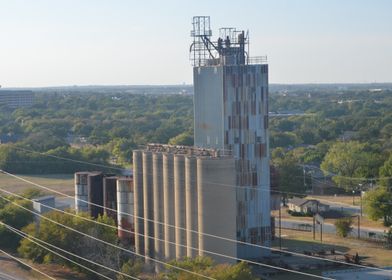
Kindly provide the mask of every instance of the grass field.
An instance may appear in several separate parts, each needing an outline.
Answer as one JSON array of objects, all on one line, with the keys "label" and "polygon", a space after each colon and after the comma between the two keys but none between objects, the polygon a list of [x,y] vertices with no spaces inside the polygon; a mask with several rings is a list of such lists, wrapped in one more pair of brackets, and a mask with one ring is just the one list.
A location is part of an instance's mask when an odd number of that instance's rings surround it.
[{"label": "grass field", "polygon": [[[17,175],[24,179],[46,187],[59,191],[63,192],[69,195],[74,195],[74,183],[73,174],[52,174],[48,175],[42,174],[44,175]],[[0,187],[5,189],[16,193],[20,193],[27,189],[32,188],[40,189],[39,187],[33,185],[16,178],[10,176],[2,173],[0,173]],[[52,192],[41,189],[43,193],[49,194],[53,194]]]},{"label": "grass field", "polygon": [[[381,220],[379,221],[375,221],[371,220],[366,216],[362,216],[361,219],[361,227],[366,228],[376,228],[382,230],[386,230],[386,232],[389,228],[384,226]],[[298,221],[299,220],[304,221],[304,223],[312,223],[313,219],[312,217],[301,217],[293,216],[287,213],[287,208],[282,208],[281,213],[282,220],[283,219],[294,220]],[[273,210],[275,211],[271,211],[272,216],[274,216],[276,220],[279,216],[278,210]],[[336,220],[337,219],[326,219],[325,222],[330,224],[334,224]],[[357,222],[357,217],[353,219],[354,223],[355,227]]]},{"label": "grass field", "polygon": [[[323,240],[321,243],[319,234],[316,235],[316,240],[313,240],[313,236],[312,232],[305,232],[282,229],[282,249],[303,253],[303,251],[316,251],[322,249],[329,250],[332,248],[343,253],[355,254],[358,253],[365,265],[373,265],[381,267],[384,266],[392,266],[392,249],[387,249],[380,244],[352,238],[341,238],[333,234],[323,234]],[[278,239],[275,239],[273,246],[278,247]]]}]

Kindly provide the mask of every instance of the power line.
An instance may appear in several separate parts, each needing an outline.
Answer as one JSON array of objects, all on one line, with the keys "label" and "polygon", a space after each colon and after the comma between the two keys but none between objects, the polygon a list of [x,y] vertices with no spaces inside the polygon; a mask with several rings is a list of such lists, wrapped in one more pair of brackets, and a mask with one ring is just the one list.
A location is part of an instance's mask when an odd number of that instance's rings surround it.
[{"label": "power line", "polygon": [[0,199],[1,198],[37,216],[52,222],[58,225],[80,234],[88,237],[95,240],[118,249],[123,250],[123,251],[140,257],[145,257],[143,258],[149,259],[157,263],[171,267],[197,276],[212,280],[218,280],[216,279],[208,276],[195,272],[179,267],[163,261],[157,260],[149,256],[140,254],[136,252],[129,250],[108,242],[100,239],[91,235],[87,234],[68,226],[60,223],[43,215],[37,213],[29,209],[18,204],[11,200],[0,195]]},{"label": "power line", "polygon": [[[53,277],[52,277],[36,268],[24,262],[8,253],[1,249],[0,248],[0,252],[1,252],[9,257],[22,264],[39,273],[50,279],[55,280],[57,279]],[[3,223],[0,220],[0,222],[2,225]]]},{"label": "power line", "polygon": [[[246,245],[256,247],[273,251],[287,253],[302,257],[310,258],[337,263],[359,267],[364,268],[368,268],[376,270],[387,271],[382,269],[356,264],[347,263],[340,261],[327,259],[319,257],[311,256],[299,253],[286,250],[272,248],[267,246],[245,242],[211,234],[193,230],[188,229],[181,227],[158,221],[152,219],[148,219],[127,213],[122,212],[106,207],[87,201],[77,198],[76,199],[91,205],[98,206],[110,211],[125,215],[131,216],[131,217],[151,222],[165,226],[165,225],[176,229],[179,229],[197,234],[199,234],[223,240],[237,243],[242,245]],[[13,193],[0,188],[1,191],[8,193],[26,200],[30,200],[24,197]],[[196,250],[198,249],[192,247],[180,244],[174,242],[164,241],[167,242]],[[122,231],[131,233],[135,233],[135,232],[124,229]],[[71,196],[64,194],[60,192],[54,191],[55,192],[62,194],[66,196],[71,197]],[[89,221],[98,223],[100,222],[91,220]],[[138,235],[145,236],[144,234],[137,233]],[[213,254],[218,254],[213,252],[207,252]],[[49,208],[54,208],[49,206],[45,206]],[[13,175],[17,178],[19,176]],[[47,190],[49,188],[43,187]],[[147,236],[150,238],[155,238],[153,237]],[[161,240],[157,238],[157,240],[163,241]],[[103,225],[110,226],[105,224]]]},{"label": "power line", "polygon": [[6,228],[22,237],[27,239],[32,242],[51,252],[86,269],[97,274],[98,275],[103,277],[107,279],[112,279],[100,273],[99,273],[94,270],[84,266],[79,263],[75,262],[56,252],[54,252],[46,247],[39,243],[40,242],[44,244],[62,252],[70,255],[95,265],[106,269],[129,278],[137,280],[141,280],[141,279],[124,273],[120,271],[111,268],[95,262],[63,249],[35,237],[17,229],[5,223],[0,221],[0,224],[4,225]]},{"label": "power line", "polygon": [[[282,270],[299,274],[307,276],[316,277],[317,275],[310,274],[283,268],[270,265],[253,261],[235,257],[219,253],[206,250],[202,250],[200,251],[218,256],[226,258],[235,260],[242,261],[255,265],[262,266],[270,268]],[[155,237],[147,235],[124,229],[120,230],[126,232],[133,234],[137,234],[141,236],[146,237],[153,240],[157,240],[161,242],[166,242],[173,245],[178,245],[182,247],[191,249],[199,252],[199,249],[197,248],[185,245],[170,241],[166,241],[162,239]],[[68,215],[69,215],[91,222],[104,226],[107,226],[118,230],[118,227],[107,224],[81,216],[68,212],[49,206],[44,206],[48,208]],[[10,194],[25,200],[33,202],[33,200],[24,197],[2,189],[0,187],[0,191]],[[310,257],[324,261],[328,259],[325,259],[316,257],[308,256],[303,254],[296,254],[304,257]],[[288,253],[296,253],[288,251],[281,250],[277,250],[276,251]],[[333,261],[339,263],[348,264],[346,263],[337,261]],[[275,250],[269,247],[265,247],[271,250]],[[365,265],[361,267],[366,267]]]},{"label": "power line", "polygon": [[[11,147],[11,148],[31,153],[36,153],[41,155],[58,159],[71,161],[83,164],[91,165],[99,167],[117,170],[124,171],[129,170],[125,168],[120,168],[102,164],[97,164],[81,160],[76,160],[69,158],[52,155],[50,155],[46,153],[36,151],[14,146]],[[345,176],[330,172],[331,171],[325,171],[315,166],[310,167],[309,165],[299,164],[297,165],[303,167],[308,167],[312,169],[316,169],[321,171],[324,172],[328,172],[328,174],[336,177],[343,178],[350,180],[372,181],[391,179],[392,179],[392,176],[388,177],[375,177],[371,178],[359,177],[353,177]]]}]

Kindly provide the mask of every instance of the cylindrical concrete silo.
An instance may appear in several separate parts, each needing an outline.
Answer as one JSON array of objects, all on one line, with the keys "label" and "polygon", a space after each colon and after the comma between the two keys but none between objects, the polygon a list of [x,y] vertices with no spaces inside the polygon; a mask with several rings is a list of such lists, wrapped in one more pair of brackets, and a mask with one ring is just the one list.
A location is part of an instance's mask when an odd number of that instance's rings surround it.
[{"label": "cylindrical concrete silo", "polygon": [[[154,224],[152,220],[154,219],[153,212],[154,207],[153,202],[153,174],[152,153],[149,151],[143,151],[143,194],[144,216],[144,234],[145,254],[151,257],[154,257],[154,240],[150,237],[154,237]],[[147,258],[145,258],[146,263],[150,263],[150,260]]]},{"label": "cylindrical concrete silo", "polygon": [[175,258],[175,246],[168,242],[175,242],[175,232],[174,228],[168,225],[175,225],[174,202],[174,185],[173,180],[174,176],[173,167],[173,154],[167,153],[163,153],[163,187],[164,209],[164,225],[165,249],[165,257],[167,260],[171,260]]},{"label": "cylindrical concrete silo", "polygon": [[164,239],[164,228],[162,223],[164,222],[164,215],[163,192],[163,170],[162,153],[153,153],[153,194],[154,214],[153,218],[155,222],[154,225],[154,235],[157,239],[156,238],[154,243],[155,251],[155,255],[160,261],[164,255],[164,242],[158,239]]},{"label": "cylindrical concrete silo", "polygon": [[88,210],[88,205],[87,201],[89,200],[88,197],[88,185],[87,181],[89,172],[78,172],[74,174],[75,186],[75,208],[77,213],[82,212],[87,212]]},{"label": "cylindrical concrete silo", "polygon": [[117,211],[118,229],[118,235],[123,244],[131,244],[133,240],[134,234],[129,231],[134,231],[134,221],[133,212],[134,203],[133,184],[132,179],[128,178],[117,178],[117,186],[116,190],[117,196],[117,205],[118,213]]},{"label": "cylindrical concrete silo", "polygon": [[198,231],[198,219],[197,212],[198,214],[197,193],[197,162],[195,157],[185,157],[185,193],[186,215],[186,225],[187,233],[186,231],[187,252],[187,256],[192,258],[198,256],[198,251],[190,248],[198,248],[198,234],[191,231]]},{"label": "cylindrical concrete silo", "polygon": [[140,254],[144,254],[145,250],[144,249],[144,236],[139,234],[144,234],[144,220],[140,218],[144,218],[143,193],[143,160],[142,151],[136,150],[138,151],[133,151],[133,167],[134,171],[133,173],[134,179],[133,177],[134,187],[134,207],[135,239],[135,247],[136,253]]},{"label": "cylindrical concrete silo", "polygon": [[186,245],[186,231],[184,230],[186,227],[185,187],[185,160],[184,155],[174,155],[174,194],[175,216],[175,230],[176,254],[176,258],[179,259],[186,256],[186,248],[179,245]]},{"label": "cylindrical concrete silo", "polygon": [[[209,255],[202,250],[205,250],[236,257],[237,253],[237,243],[200,234],[205,233],[235,240],[236,238],[236,209],[235,166],[233,158],[221,158],[199,157],[197,161],[198,207],[199,244],[199,255]],[[214,255],[210,255],[216,262],[234,262],[232,260]]]}]

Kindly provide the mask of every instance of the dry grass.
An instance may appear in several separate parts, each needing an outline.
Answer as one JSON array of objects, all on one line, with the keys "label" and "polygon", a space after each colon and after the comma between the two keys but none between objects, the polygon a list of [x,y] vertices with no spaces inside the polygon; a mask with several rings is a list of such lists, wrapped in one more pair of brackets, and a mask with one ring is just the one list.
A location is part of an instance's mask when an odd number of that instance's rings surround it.
[{"label": "dry grass", "polygon": [[[361,218],[361,227],[364,228],[374,228],[387,231],[389,228],[383,225],[381,220],[379,221],[373,221],[368,218],[369,217],[363,216]],[[281,211],[281,215],[282,219],[291,220],[302,221],[305,223],[312,223],[313,219],[312,217],[303,217],[291,216],[291,215],[287,213],[287,208],[282,208]],[[273,210],[275,211],[271,211],[272,216],[274,216],[277,220],[279,216],[278,210]],[[326,219],[325,222],[329,224],[334,224],[336,220],[337,219]],[[353,218],[354,220],[354,226],[358,225],[357,224],[357,218]]]},{"label": "dry grass", "polygon": [[[320,202],[327,201],[339,204],[339,203],[344,205],[353,206],[353,197],[349,195],[342,195],[332,196],[322,195],[318,196],[316,195],[312,195],[307,197],[307,198],[312,199],[316,199],[322,201]],[[359,206],[360,204],[360,198],[357,193],[356,196],[354,198],[354,204],[355,206]]]},{"label": "dry grass", "polygon": [[[333,234],[323,234],[323,240],[321,243],[319,233],[316,234],[316,240],[313,240],[313,232],[304,232],[282,229],[282,248],[291,251],[302,252],[306,250],[312,251],[322,249],[329,250],[332,248],[343,253],[347,253],[354,254],[358,253],[362,260],[363,264],[368,265],[373,265],[381,267],[386,266],[392,266],[392,250],[385,248],[380,244],[352,238],[341,238]],[[274,240],[274,246],[278,246],[278,240]]]},{"label": "dry grass", "polygon": [[[74,189],[73,174],[52,174],[48,175],[42,174],[44,175],[18,175],[18,176],[35,183],[55,190],[63,192],[69,195],[74,195]],[[32,188],[40,189],[40,188],[18,179],[5,174],[0,173],[0,187],[13,192],[20,193],[27,189]],[[50,194],[54,194],[49,191],[41,190],[45,193]]]}]

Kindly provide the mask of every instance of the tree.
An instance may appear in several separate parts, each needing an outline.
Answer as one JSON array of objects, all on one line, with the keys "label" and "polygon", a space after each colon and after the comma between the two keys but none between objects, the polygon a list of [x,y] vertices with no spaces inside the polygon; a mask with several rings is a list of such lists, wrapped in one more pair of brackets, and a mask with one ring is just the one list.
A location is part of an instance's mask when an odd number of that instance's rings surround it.
[{"label": "tree", "polygon": [[[119,250],[111,246],[108,246],[103,243],[65,228],[45,219],[41,219],[38,232],[34,223],[30,224],[22,230],[30,235],[68,251],[106,266],[111,267],[117,270],[120,269],[119,264]],[[87,220],[54,211],[44,214],[50,219],[74,229],[113,244],[117,244],[117,230],[113,228],[93,223]],[[55,263],[62,264],[75,269],[80,269],[79,267],[43,249],[27,239],[23,239],[20,244],[18,251],[21,256],[32,260],[39,263]],[[98,218],[99,222],[115,226],[114,220],[105,215]],[[97,266],[92,268],[97,271],[114,279],[114,274]],[[80,213],[84,218],[93,219],[85,213]],[[93,280],[94,275],[84,270]],[[90,268],[92,264],[86,263]],[[79,259],[74,259],[79,262]]]},{"label": "tree", "polygon": [[332,179],[340,186],[344,187],[348,190],[352,190],[357,185],[358,181],[354,177],[364,177],[369,176],[368,172],[378,159],[370,152],[366,151],[366,145],[358,142],[359,141],[352,141],[348,142],[338,142],[331,147],[325,157],[321,165],[321,169],[326,173],[332,173],[336,175]]},{"label": "tree", "polygon": [[[193,259],[191,258],[186,258],[182,260],[178,261],[172,261],[170,264],[189,270],[193,271],[218,280],[256,280],[259,279],[252,275],[251,269],[249,267],[245,262],[241,262],[234,265],[224,264],[216,265],[212,259],[208,257],[197,257]],[[180,280],[197,280],[201,277],[170,267],[167,267],[168,272],[164,273],[159,276],[159,279]]]},{"label": "tree", "polygon": [[306,188],[303,181],[303,171],[302,167],[298,165],[298,160],[290,153],[286,153],[282,148],[276,148],[272,153],[272,158],[273,164],[277,170],[278,178],[278,182],[277,182],[279,190],[283,192],[283,204],[288,197],[292,197],[292,193],[301,194],[305,194]]},{"label": "tree", "polygon": [[[129,259],[126,263],[125,261],[121,267],[121,272],[131,276],[137,277],[142,271],[143,267],[143,263],[140,261],[133,259]],[[118,275],[117,278],[117,280],[126,280],[130,278],[123,275]]]},{"label": "tree", "polygon": [[392,224],[392,192],[387,189],[388,188],[382,187],[378,187],[374,189],[367,192],[363,198],[364,204],[364,209],[370,219],[375,220],[383,219],[384,226],[388,226]]},{"label": "tree", "polygon": [[392,153],[386,161],[385,161],[383,165],[380,169],[379,175],[382,177],[381,182],[382,185],[390,189],[391,191],[392,187]]},{"label": "tree", "polygon": [[174,137],[169,140],[169,144],[174,145],[185,145],[189,146],[193,145],[194,141],[194,139],[192,133],[188,131],[181,133],[178,135]]},{"label": "tree", "polygon": [[[20,229],[33,221],[33,214],[11,203],[3,203],[3,204],[0,210],[0,221],[15,228]],[[12,250],[16,249],[20,241],[20,237],[14,233],[7,230],[4,226],[0,226],[0,247],[7,248]],[[15,200],[14,202],[24,207],[32,209],[31,203],[24,200]]]},{"label": "tree", "polygon": [[350,232],[352,231],[353,227],[352,228],[353,221],[351,217],[347,217],[345,218],[341,218],[336,220],[335,223],[336,231],[338,236],[343,237],[347,237]]}]

